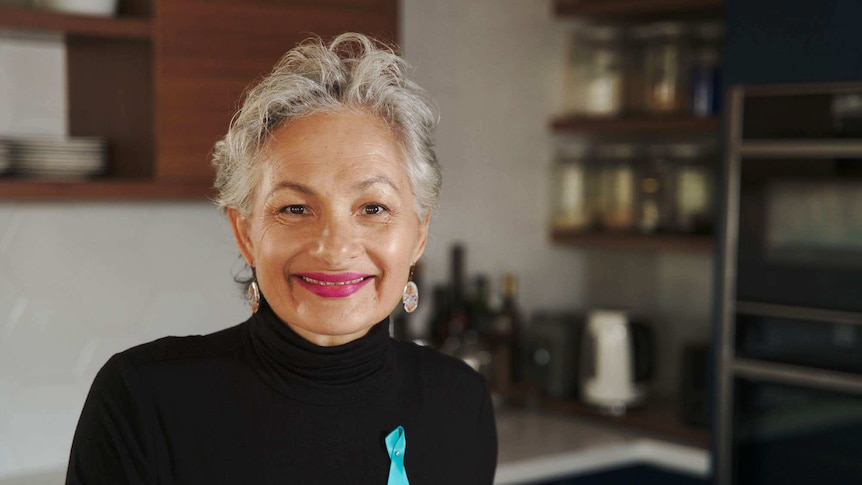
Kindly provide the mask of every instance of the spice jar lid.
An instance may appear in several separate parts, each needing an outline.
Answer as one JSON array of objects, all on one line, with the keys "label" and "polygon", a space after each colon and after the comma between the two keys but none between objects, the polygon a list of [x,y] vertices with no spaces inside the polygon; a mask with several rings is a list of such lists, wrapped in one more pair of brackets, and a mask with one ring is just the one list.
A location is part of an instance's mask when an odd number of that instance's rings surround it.
[{"label": "spice jar lid", "polygon": [[605,25],[587,24],[580,26],[576,32],[576,36],[582,39],[594,41],[612,41],[620,39],[623,31],[617,27]]},{"label": "spice jar lid", "polygon": [[650,158],[663,158],[667,156],[667,146],[664,144],[654,144],[646,147],[645,151]]},{"label": "spice jar lid", "polygon": [[557,143],[556,150],[557,156],[561,161],[572,160],[580,160],[589,156],[591,151],[591,146],[584,142],[578,141],[565,141]]},{"label": "spice jar lid", "polygon": [[702,39],[712,41],[717,40],[723,36],[725,31],[724,25],[720,22],[704,22],[694,26],[693,31],[696,36]]},{"label": "spice jar lid", "polygon": [[642,39],[648,39],[662,37],[678,37],[683,35],[686,32],[684,24],[677,22],[656,22],[637,27],[632,30],[632,34],[635,38]]},{"label": "spice jar lid", "polygon": [[713,148],[710,144],[702,143],[678,143],[667,145],[666,149],[668,156],[677,159],[696,159],[701,158],[711,152]]},{"label": "spice jar lid", "polygon": [[638,145],[627,143],[608,143],[604,144],[598,145],[595,148],[595,154],[597,158],[605,159],[628,160],[638,157],[642,154],[642,148]]}]

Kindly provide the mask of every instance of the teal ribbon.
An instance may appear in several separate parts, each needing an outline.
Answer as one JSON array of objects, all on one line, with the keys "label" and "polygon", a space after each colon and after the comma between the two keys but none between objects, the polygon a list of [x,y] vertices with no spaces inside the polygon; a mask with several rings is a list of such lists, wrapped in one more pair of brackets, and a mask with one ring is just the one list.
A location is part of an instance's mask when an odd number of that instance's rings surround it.
[{"label": "teal ribbon", "polygon": [[385,443],[390,459],[390,470],[387,485],[409,485],[404,462],[406,447],[406,435],[403,427],[399,426],[385,437]]}]

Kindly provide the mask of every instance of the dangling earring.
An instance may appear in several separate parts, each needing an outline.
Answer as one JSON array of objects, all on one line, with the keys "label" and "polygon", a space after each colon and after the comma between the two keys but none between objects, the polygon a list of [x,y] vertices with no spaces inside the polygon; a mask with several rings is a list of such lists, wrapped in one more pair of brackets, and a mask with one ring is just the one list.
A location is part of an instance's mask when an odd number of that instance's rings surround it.
[{"label": "dangling earring", "polygon": [[258,311],[260,303],[260,292],[258,284],[256,280],[256,274],[254,268],[252,268],[253,278],[249,286],[248,291],[246,297],[252,312],[255,313]]},{"label": "dangling earring", "polygon": [[413,281],[413,272],[416,265],[411,266],[407,284],[405,285],[402,296],[402,302],[404,310],[408,313],[411,313],[417,309],[419,300],[418,286]]}]

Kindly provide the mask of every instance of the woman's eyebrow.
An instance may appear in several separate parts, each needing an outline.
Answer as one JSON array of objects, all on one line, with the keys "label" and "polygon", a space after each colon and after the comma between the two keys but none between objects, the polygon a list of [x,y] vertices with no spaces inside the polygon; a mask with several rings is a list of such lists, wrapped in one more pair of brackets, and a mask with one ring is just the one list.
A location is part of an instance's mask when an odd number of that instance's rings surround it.
[{"label": "woman's eyebrow", "polygon": [[302,193],[308,195],[313,195],[316,193],[309,187],[299,183],[290,181],[281,181],[274,186],[268,193],[266,197],[267,199],[271,197],[274,193],[278,191],[287,189]]},{"label": "woman's eyebrow", "polygon": [[400,192],[400,189],[387,177],[383,175],[376,175],[363,180],[354,185],[354,190],[359,191],[363,191],[376,184],[383,184],[388,186],[396,192]]}]

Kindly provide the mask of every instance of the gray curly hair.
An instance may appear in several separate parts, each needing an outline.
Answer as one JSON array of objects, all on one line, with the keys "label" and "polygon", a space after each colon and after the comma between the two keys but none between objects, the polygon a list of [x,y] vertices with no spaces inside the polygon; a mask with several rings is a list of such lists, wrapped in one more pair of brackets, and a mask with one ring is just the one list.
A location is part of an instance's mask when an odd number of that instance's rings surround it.
[{"label": "gray curly hair", "polygon": [[242,106],[231,122],[228,133],[214,146],[212,164],[217,173],[214,185],[218,192],[217,203],[222,212],[233,207],[248,217],[258,181],[261,156],[274,129],[286,122],[315,113],[336,111],[347,108],[364,111],[381,120],[392,130],[398,140],[415,200],[416,214],[423,219],[437,206],[441,183],[441,170],[435,154],[432,133],[439,119],[436,107],[426,92],[408,77],[409,65],[390,47],[361,34],[345,32],[326,45],[317,37],[305,40],[284,55],[269,74],[246,93]]}]

